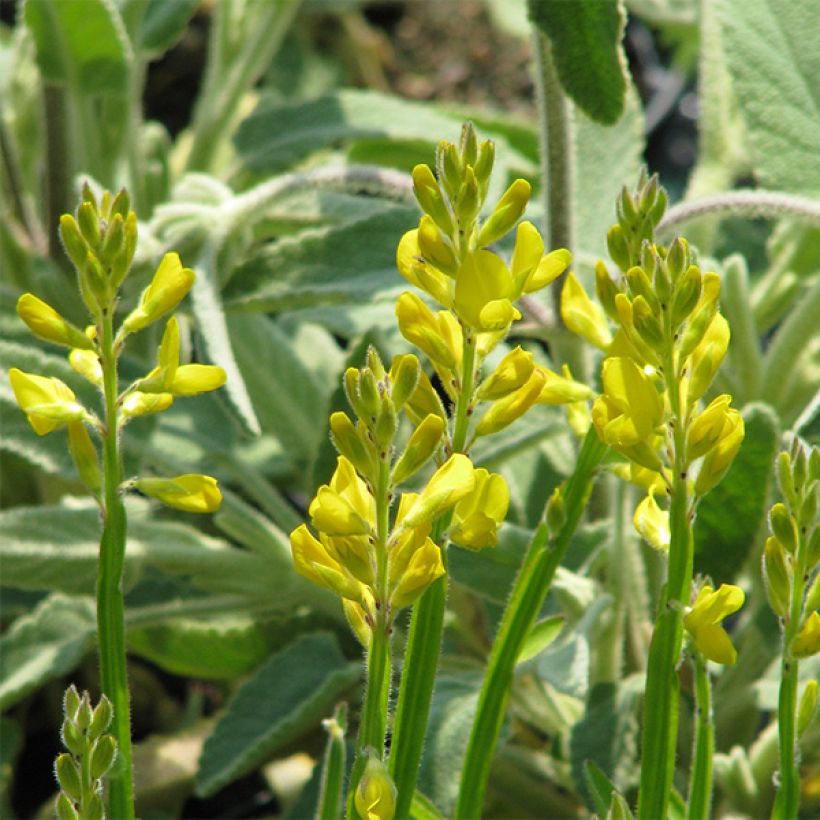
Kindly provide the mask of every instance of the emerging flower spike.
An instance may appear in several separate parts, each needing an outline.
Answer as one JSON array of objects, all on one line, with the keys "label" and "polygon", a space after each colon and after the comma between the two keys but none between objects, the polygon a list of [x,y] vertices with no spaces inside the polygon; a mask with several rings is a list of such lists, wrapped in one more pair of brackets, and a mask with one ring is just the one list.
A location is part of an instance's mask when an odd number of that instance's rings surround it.
[{"label": "emerging flower spike", "polygon": [[743,591],[738,586],[724,584],[715,592],[709,584],[702,587],[694,604],[684,617],[684,626],[692,637],[696,648],[705,658],[721,664],[732,665],[736,662],[737,654],[727,633],[720,624],[723,619],[737,611],[742,607],[745,597]]}]

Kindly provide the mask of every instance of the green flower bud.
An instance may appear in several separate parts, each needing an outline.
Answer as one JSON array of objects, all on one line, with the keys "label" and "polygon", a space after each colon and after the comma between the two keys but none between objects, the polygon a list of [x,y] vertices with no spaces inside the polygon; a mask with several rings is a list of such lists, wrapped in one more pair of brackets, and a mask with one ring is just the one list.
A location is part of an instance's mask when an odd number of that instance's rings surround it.
[{"label": "green flower bud", "polygon": [[648,218],[653,226],[657,226],[662,219],[667,207],[668,202],[668,198],[665,190],[662,187],[657,189],[654,199],[654,203],[648,211]]},{"label": "green flower bud", "polygon": [[621,270],[626,270],[631,265],[631,258],[628,241],[620,224],[616,224],[611,227],[607,234],[607,245],[609,254],[612,259]]},{"label": "green flower bud", "polygon": [[797,728],[798,738],[800,738],[808,727],[814,716],[817,704],[818,696],[818,682],[811,678],[806,684],[802,695],[800,699],[797,714]]},{"label": "green flower bud", "polygon": [[616,200],[616,212],[619,223],[625,227],[632,225],[638,220],[638,209],[634,200],[624,184],[619,196]]},{"label": "green flower bud", "polygon": [[777,503],[771,509],[769,516],[770,526],[773,533],[785,550],[794,555],[797,545],[797,531],[795,523],[785,506],[781,503]]},{"label": "green flower bud", "polygon": [[689,254],[686,240],[676,236],[668,248],[666,256],[666,261],[667,269],[674,285],[678,280],[683,273],[689,266]]},{"label": "green flower bud", "polygon": [[116,742],[112,736],[107,734],[98,738],[93,747],[90,760],[91,776],[94,779],[100,779],[111,767],[115,759],[117,747]]},{"label": "green flower bud", "polygon": [[90,795],[86,803],[83,820],[103,820],[104,816],[104,808],[101,796],[95,792],[94,794]]},{"label": "green flower bud", "polygon": [[654,174],[642,184],[639,183],[638,206],[643,213],[647,213],[655,206],[659,192],[663,190],[659,185],[658,174]]},{"label": "green flower bud", "polygon": [[78,803],[82,800],[83,792],[79,770],[75,761],[71,754],[63,753],[56,758],[55,765],[55,774],[61,789],[72,801]]},{"label": "green flower bud", "polygon": [[125,218],[124,229],[124,241],[120,251],[112,263],[111,272],[111,281],[114,288],[119,288],[131,267],[137,244],[137,220],[136,213],[132,211]]},{"label": "green flower bud", "polygon": [[386,448],[391,445],[396,434],[398,423],[396,409],[389,395],[386,394],[381,397],[381,405],[373,431],[374,436],[378,444],[382,447]]},{"label": "green flower bud", "polygon": [[603,261],[599,260],[596,264],[595,268],[596,284],[596,294],[601,304],[609,317],[615,321],[618,321],[618,317],[617,310],[615,306],[615,297],[620,292],[616,284],[612,279]]},{"label": "green flower bud", "polygon": [[98,460],[98,454],[85,425],[82,421],[75,421],[68,424],[68,436],[69,450],[83,484],[95,495],[99,495],[101,488],[101,473]]},{"label": "green flower bud", "polygon": [[717,312],[717,300],[720,288],[719,276],[712,273],[705,273],[702,278],[702,285],[703,291],[701,299],[701,304],[687,323],[687,327],[680,345],[680,354],[682,358],[688,356],[698,345],[702,340]]},{"label": "green flower bud", "polygon": [[691,264],[678,282],[673,299],[671,313],[673,328],[677,329],[688,317],[697,304],[701,294],[701,274],[698,267]]},{"label": "green flower bud", "polygon": [[513,182],[501,198],[490,216],[482,225],[477,242],[479,247],[484,247],[498,240],[511,230],[524,213],[531,193],[531,185],[525,180],[519,178]]},{"label": "green flower bud", "polygon": [[468,165],[465,169],[463,181],[456,198],[455,209],[459,220],[462,225],[468,225],[473,222],[480,209],[482,204],[479,186],[472,167]]},{"label": "green flower bud", "polygon": [[84,731],[87,731],[91,723],[93,713],[89,697],[87,692],[84,692],[81,701],[76,717],[76,723],[79,728]]},{"label": "green flower bud", "polygon": [[478,149],[477,136],[473,124],[468,121],[462,125],[460,144],[460,152],[463,166],[469,165],[475,167],[478,156]]},{"label": "green flower bud", "polygon": [[396,410],[400,410],[413,393],[419,380],[420,370],[420,365],[416,356],[412,354],[405,354],[394,357],[390,370],[390,376],[392,385],[391,394]]},{"label": "green flower bud", "polygon": [[81,282],[81,291],[83,287],[91,294],[94,305],[105,306],[109,304],[111,294],[108,281],[101,263],[99,259],[93,251],[89,250],[86,256],[85,263],[79,274]]},{"label": "green flower bud", "polygon": [[82,202],[77,210],[77,221],[82,235],[85,240],[92,249],[96,250],[100,244],[101,238],[99,216],[94,206],[87,202]]},{"label": "green flower bud", "polygon": [[633,297],[642,296],[651,309],[652,313],[658,314],[660,306],[652,287],[651,281],[643,269],[638,266],[632,266],[626,272],[626,281],[632,293]]},{"label": "green flower bud", "polygon": [[474,170],[481,192],[482,201],[486,196],[488,187],[494,163],[495,151],[495,147],[493,142],[489,140],[483,140],[479,146],[477,159],[474,166]]},{"label": "green flower bud", "polygon": [[59,232],[65,251],[77,270],[82,270],[89,250],[88,244],[83,238],[78,225],[74,217],[69,214],[65,214],[60,217],[60,227]]},{"label": "green flower bud", "polygon": [[402,483],[419,470],[432,457],[439,445],[445,429],[445,423],[438,415],[430,414],[424,418],[415,430],[408,441],[404,451],[396,463],[391,474],[391,484],[396,486]]},{"label": "green flower bud", "polygon": [[360,373],[358,369],[354,367],[350,367],[346,369],[343,378],[343,386],[348,403],[353,409],[359,418],[365,418],[367,414],[362,403],[359,387],[360,379]]},{"label": "green flower bud", "polygon": [[65,690],[63,702],[63,711],[66,718],[73,721],[75,718],[81,702],[80,695],[73,683]]},{"label": "green flower bud", "polygon": [[424,258],[449,276],[454,277],[458,269],[458,261],[452,247],[447,243],[432,219],[425,214],[419,222],[418,237],[419,248]]},{"label": "green flower bud", "polygon": [[786,562],[785,554],[782,546],[776,538],[770,536],[765,543],[764,552],[763,574],[766,585],[767,596],[773,611],[780,617],[785,617],[789,610],[789,605],[791,594],[790,570]]},{"label": "green flower bud", "polygon": [[113,708],[110,701],[104,693],[94,710],[91,723],[88,730],[88,735],[93,738],[98,738],[107,730],[111,723],[113,715]]},{"label": "green flower bud", "polygon": [[79,820],[79,815],[70,798],[65,793],[61,792],[57,798],[56,809],[58,820]]},{"label": "green flower bud", "polygon": [[[808,538],[807,551],[807,567],[812,568],[820,563],[820,527],[814,527]],[[818,600],[815,606],[820,605],[820,600]]]},{"label": "green flower bud", "polygon": [[431,169],[425,163],[414,166],[412,173],[414,195],[423,211],[430,216],[446,235],[452,235],[454,228],[452,217],[445,201],[438,183]]},{"label": "green flower bud", "polygon": [[566,518],[564,500],[561,486],[557,486],[552,492],[546,506],[546,521],[549,532],[552,537],[556,536],[564,525]]},{"label": "green flower bud", "polygon": [[791,460],[789,452],[785,451],[781,451],[778,455],[776,462],[776,473],[779,487],[783,495],[792,507],[798,506],[798,498],[793,478]]},{"label": "green flower bud", "polygon": [[85,749],[85,737],[72,718],[66,718],[63,723],[61,729],[61,739],[66,748],[73,754],[77,756],[82,755]]},{"label": "green flower bud", "polygon": [[130,211],[130,196],[125,188],[121,188],[119,192],[115,196],[111,204],[109,215],[109,219],[113,220],[116,216],[120,216],[124,220],[127,218]]},{"label": "green flower bud", "polygon": [[348,416],[343,412],[334,412],[330,417],[329,423],[332,441],[339,454],[345,456],[354,466],[358,472],[365,476],[370,476],[373,471],[373,462],[370,451],[359,431]]},{"label": "green flower bud", "polygon": [[805,611],[811,612],[820,608],[820,572],[815,577],[805,599]]},{"label": "green flower bud", "polygon": [[806,454],[805,447],[802,441],[799,437],[795,437],[792,447],[791,459],[792,463],[792,474],[795,487],[798,493],[802,493],[806,481],[808,469],[808,460]]},{"label": "green flower bud", "polygon": [[437,147],[436,156],[436,166],[438,177],[450,200],[454,200],[460,185],[463,172],[458,150],[454,144],[446,140],[442,140]]},{"label": "green flower bud", "polygon": [[124,219],[121,215],[116,214],[107,226],[100,251],[101,256],[109,267],[124,249],[125,245]]},{"label": "green flower bud", "polygon": [[633,315],[633,323],[635,330],[644,342],[657,353],[663,351],[666,345],[666,338],[661,324],[646,299],[642,296],[637,296],[632,303]]},{"label": "green flower bud", "polygon": [[378,418],[381,407],[381,395],[378,386],[378,381],[371,369],[367,369],[361,372],[359,382],[359,393],[362,405],[365,411],[364,418],[368,421],[370,426],[374,425]]}]

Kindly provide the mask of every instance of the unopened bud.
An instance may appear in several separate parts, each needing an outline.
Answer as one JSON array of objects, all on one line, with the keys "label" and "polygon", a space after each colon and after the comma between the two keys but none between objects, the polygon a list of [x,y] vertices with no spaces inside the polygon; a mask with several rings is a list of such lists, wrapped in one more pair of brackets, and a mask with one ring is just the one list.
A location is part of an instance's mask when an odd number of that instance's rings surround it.
[{"label": "unopened bud", "polygon": [[460,145],[460,152],[463,166],[469,165],[475,167],[478,157],[478,149],[477,136],[473,125],[470,121],[463,123],[461,132]]},{"label": "unopened bud", "polygon": [[545,383],[545,374],[541,371],[535,368],[526,383],[521,387],[513,392],[493,402],[476,425],[475,432],[476,436],[488,435],[500,431],[517,419],[524,415],[537,400]]},{"label": "unopened bud", "polygon": [[71,684],[64,692],[63,705],[63,712],[65,717],[73,721],[76,717],[77,711],[79,709],[81,700],[75,685]]},{"label": "unopened bud", "polygon": [[411,354],[395,356],[391,364],[390,375],[392,385],[391,396],[398,412],[414,392],[419,379],[420,365],[416,356]]},{"label": "unopened bud", "polygon": [[378,417],[381,406],[381,395],[378,386],[378,382],[374,374],[369,368],[361,372],[359,382],[359,392],[361,404],[364,411],[364,417],[368,422],[371,427],[375,424]]},{"label": "unopened bud", "polygon": [[633,297],[641,296],[647,302],[653,313],[657,313],[660,308],[658,300],[653,290],[651,281],[644,270],[638,266],[631,266],[626,273],[626,280]]},{"label": "unopened bud", "polygon": [[768,600],[773,611],[780,617],[785,617],[789,610],[791,592],[790,571],[787,565],[784,551],[781,544],[773,537],[769,537],[765,543],[764,552],[764,576]]},{"label": "unopened bud", "polygon": [[635,331],[650,348],[657,352],[662,352],[666,345],[666,338],[661,324],[646,299],[642,296],[637,296],[632,303],[633,313],[633,323]]},{"label": "unopened bud", "polygon": [[379,445],[386,448],[391,445],[395,436],[397,430],[398,424],[397,416],[395,407],[389,395],[385,394],[381,398],[380,407],[373,433],[376,440]]},{"label": "unopened bud", "polygon": [[66,717],[61,728],[61,738],[64,745],[70,752],[76,756],[82,755],[85,749],[85,736],[76,724],[74,717]]},{"label": "unopened bud", "polygon": [[140,492],[156,499],[171,507],[192,513],[213,513],[220,505],[222,498],[216,479],[210,476],[195,474],[187,474],[173,478],[139,478],[134,481],[134,487]]},{"label": "unopened bud", "polygon": [[810,679],[806,684],[799,702],[797,713],[797,728],[798,738],[800,738],[808,727],[814,716],[816,709],[818,697],[818,682],[814,679]]},{"label": "unopened bud", "polygon": [[461,182],[462,168],[458,150],[454,144],[443,139],[437,147],[436,164],[439,179],[451,202],[455,199]]},{"label": "unopened bud", "polygon": [[107,730],[111,723],[113,716],[113,708],[110,701],[107,696],[103,694],[99,702],[93,711],[91,722],[88,729],[88,735],[93,738],[98,738]]},{"label": "unopened bud", "polygon": [[69,450],[80,477],[84,484],[94,495],[98,495],[101,489],[101,475],[97,452],[84,423],[80,420],[68,424],[68,432]]},{"label": "unopened bud", "polygon": [[455,276],[458,268],[458,261],[452,248],[444,238],[433,220],[425,214],[419,222],[418,237],[419,248],[424,258],[440,270],[450,276]]},{"label": "unopened bud", "polygon": [[623,229],[619,223],[611,227],[607,234],[607,245],[610,256],[617,266],[622,270],[628,269],[632,261],[630,256],[629,245]]},{"label": "unopened bud", "polygon": [[444,421],[437,415],[429,414],[418,426],[409,439],[404,451],[394,466],[391,476],[391,484],[397,487],[420,469],[435,453],[440,443],[445,427]]},{"label": "unopened bud", "polygon": [[623,226],[628,226],[634,224],[638,218],[638,211],[637,206],[626,186],[624,185],[619,196],[616,201],[616,210],[619,223]]},{"label": "unopened bud", "polygon": [[96,250],[100,244],[101,236],[100,231],[99,216],[95,208],[89,202],[82,202],[77,210],[77,221],[82,235],[85,240],[92,249]]},{"label": "unopened bud", "polygon": [[464,172],[463,181],[456,198],[455,209],[459,220],[462,225],[469,225],[473,222],[481,207],[482,203],[479,186],[472,167],[467,165]]},{"label": "unopened bud", "polygon": [[484,223],[481,228],[478,239],[478,247],[484,247],[498,240],[511,230],[524,213],[531,193],[531,185],[525,180],[519,178],[513,182],[501,198],[490,216]]},{"label": "unopened bud", "polygon": [[119,192],[115,196],[110,207],[110,220],[118,215],[125,221],[130,211],[130,197],[126,188],[121,188]]},{"label": "unopened bud", "polygon": [[478,151],[478,155],[474,167],[474,171],[481,190],[482,201],[486,196],[487,190],[494,162],[495,152],[495,147],[493,142],[489,140],[485,140],[481,142]]},{"label": "unopened bud", "polygon": [[58,820],[79,820],[79,814],[75,808],[72,800],[62,791],[58,796],[56,806],[56,812]]},{"label": "unopened bud", "polygon": [[784,504],[780,503],[776,503],[771,509],[769,516],[771,529],[774,535],[782,545],[784,549],[793,555],[797,546],[797,532],[795,523]]},{"label": "unopened bud", "polygon": [[396,787],[385,765],[371,749],[368,760],[363,774],[357,788],[354,800],[359,816],[368,820],[392,820],[395,813],[395,804],[397,792]]},{"label": "unopened bud", "polygon": [[29,328],[37,337],[50,342],[75,348],[95,349],[94,343],[82,330],[66,320],[52,307],[31,293],[25,293],[19,299],[16,306],[17,313]]},{"label": "unopened bud", "polygon": [[91,755],[90,766],[92,779],[100,779],[111,767],[114,761],[116,754],[116,743],[114,739],[111,735],[104,735],[95,742]]},{"label": "unopened bud", "polygon": [[546,513],[545,518],[548,529],[551,536],[556,536],[564,525],[566,518],[564,500],[562,492],[562,487],[554,487],[546,506]]},{"label": "unopened bud", "polygon": [[113,288],[119,288],[131,267],[137,244],[137,220],[136,213],[132,211],[126,216],[123,230],[124,234],[123,244],[112,264],[111,273],[111,280]]},{"label": "unopened bud", "polygon": [[65,214],[60,217],[60,235],[65,251],[76,268],[80,270],[83,268],[88,251],[89,251],[88,244],[83,238],[78,225],[74,217],[69,214]]},{"label": "unopened bud", "polygon": [[186,295],[196,279],[193,271],[182,266],[179,256],[175,253],[167,253],[163,258],[148,288],[143,292],[138,305],[123,322],[123,326],[127,332],[132,333],[144,328],[175,308]]},{"label": "unopened bud", "polygon": [[70,754],[64,753],[56,757],[55,766],[55,773],[61,789],[71,800],[77,803],[81,801],[83,794],[82,784],[79,771],[76,763]]},{"label": "unopened bud", "polygon": [[687,243],[683,238],[676,237],[669,246],[667,251],[666,260],[667,268],[674,286],[683,273],[689,266],[689,255]]},{"label": "unopened bud", "polygon": [[809,657],[820,652],[820,613],[815,610],[809,614],[799,631],[792,642],[791,647],[792,654],[797,658]]},{"label": "unopened bud", "polygon": [[687,319],[699,300],[701,292],[701,275],[698,266],[690,265],[677,284],[673,300],[671,313],[673,328],[677,328]]},{"label": "unopened bud", "polygon": [[412,173],[414,195],[423,211],[430,216],[446,235],[451,235],[454,229],[452,218],[438,183],[431,169],[425,163],[414,166]]},{"label": "unopened bud", "polygon": [[617,286],[610,276],[605,264],[600,259],[595,266],[596,286],[596,293],[599,301],[610,318],[616,321],[619,319],[615,305],[615,296],[620,292]]},{"label": "unopened bud", "polygon": [[150,393],[134,390],[125,397],[121,405],[121,424],[131,419],[164,411],[173,403],[173,394],[168,392]]}]

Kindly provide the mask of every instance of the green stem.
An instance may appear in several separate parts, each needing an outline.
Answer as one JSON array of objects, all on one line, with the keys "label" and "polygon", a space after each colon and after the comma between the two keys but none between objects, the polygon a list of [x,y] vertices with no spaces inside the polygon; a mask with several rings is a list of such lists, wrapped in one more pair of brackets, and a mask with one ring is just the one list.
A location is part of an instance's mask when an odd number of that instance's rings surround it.
[{"label": "green stem", "polygon": [[690,788],[687,813],[688,820],[706,820],[710,813],[712,786],[712,764],[714,748],[714,724],[711,697],[711,684],[708,673],[706,660],[697,652],[694,657],[696,681],[696,728],[695,753]]},{"label": "green stem", "polygon": [[693,569],[693,543],[689,520],[687,484],[684,469],[682,424],[676,423],[675,433],[676,443],[675,473],[670,514],[670,538],[668,581],[662,593],[649,652],[645,693],[641,775],[638,810],[638,818],[661,818],[667,816],[667,808],[674,772],[678,722],[679,687],[677,671],[683,636],[683,605],[688,601]]},{"label": "green stem", "polygon": [[104,457],[104,523],[101,541],[97,585],[97,613],[101,688],[111,701],[113,708],[113,731],[118,747],[117,759],[108,776],[109,790],[109,817],[126,820],[134,817],[130,713],[125,644],[124,605],[122,582],[125,554],[127,520],[119,488],[122,482],[122,468],[119,446],[117,395],[118,383],[116,358],[113,348],[112,308],[108,307],[102,318],[100,350],[103,373],[106,429],[103,443]]},{"label": "green stem", "polygon": [[806,572],[806,550],[805,539],[800,533],[797,545],[793,587],[788,620],[785,625],[778,708],[778,718],[780,759],[779,784],[772,815],[777,820],[791,820],[798,816],[800,797],[800,780],[797,762],[798,752],[796,721],[799,662],[791,653],[792,643],[799,630],[802,617]]},{"label": "green stem", "polygon": [[590,429],[582,445],[575,471],[568,480],[564,492],[565,522],[554,540],[550,541],[547,526],[542,523],[536,531],[516,580],[492,648],[463,765],[458,797],[454,816],[460,818],[480,818],[490,768],[508,702],[515,664],[525,639],[542,607],[556,570],[565,554],[579,521],[591,488],[594,472],[606,452],[594,429]]},{"label": "green stem", "polygon": [[335,820],[339,817],[344,780],[346,751],[345,744],[345,734],[347,726],[347,703],[341,703],[336,709],[333,718],[323,723],[328,731],[328,737],[323,764],[321,789],[316,816],[319,820]]}]

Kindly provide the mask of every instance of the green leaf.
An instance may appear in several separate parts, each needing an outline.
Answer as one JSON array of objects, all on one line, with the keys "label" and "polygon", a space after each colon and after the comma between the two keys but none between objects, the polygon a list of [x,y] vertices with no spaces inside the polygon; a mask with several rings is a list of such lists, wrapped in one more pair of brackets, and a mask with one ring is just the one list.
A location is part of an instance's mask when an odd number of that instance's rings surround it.
[{"label": "green leaf", "polygon": [[396,270],[396,247],[401,236],[414,225],[417,219],[417,210],[385,203],[381,211],[348,224],[309,229],[266,246],[238,269],[224,295],[228,308],[269,312],[348,303],[363,303],[387,294],[394,295],[406,284]]},{"label": "green leaf", "polygon": [[176,619],[166,624],[149,628],[128,630],[128,649],[176,675],[207,679],[232,679],[248,673],[266,657],[271,647],[267,632],[253,615],[228,615],[215,619]]},{"label": "green leaf", "polygon": [[754,171],[761,184],[768,187],[812,196],[820,193],[820,91],[820,51],[817,47],[820,37],[820,19],[813,4],[804,0],[721,0],[718,9],[728,66],[754,155]]},{"label": "green leaf", "polygon": [[535,657],[547,648],[558,636],[565,622],[565,618],[560,615],[548,617],[535,623],[530,632],[525,639],[518,656],[517,663],[523,663]]},{"label": "green leaf", "polygon": [[201,0],[175,0],[171,2],[164,0],[149,0],[140,24],[137,36],[139,47],[146,55],[158,56],[171,47],[182,35],[190,19],[201,4]]},{"label": "green leaf", "polygon": [[65,2],[61,0],[26,0],[23,10],[23,17],[35,41],[39,66],[46,80],[56,83],[65,83],[85,93],[126,94],[128,90],[130,53],[126,34],[114,4],[103,0],[84,0],[80,2]]},{"label": "green leaf", "polygon": [[528,0],[529,15],[535,26],[551,40],[553,58],[562,85],[567,94],[589,117],[603,124],[612,124],[617,121],[623,110],[626,87],[625,60],[620,46],[625,20],[622,8],[617,0],[563,0],[559,2],[543,2],[539,0]]},{"label": "green leaf", "polygon": [[[614,782],[628,782],[636,767],[639,729],[638,709],[642,693],[642,676],[634,675],[619,684],[598,683],[590,690],[583,718],[573,726],[570,741],[570,755],[574,780],[590,810],[600,811],[601,797],[605,800],[605,807],[609,807],[613,788],[606,773],[610,773]],[[604,776],[608,785],[604,788]],[[606,816],[606,810],[600,816]]]},{"label": "green leaf", "polygon": [[[756,536],[764,518],[773,463],[779,440],[779,422],[775,413],[767,405],[751,404],[744,408],[745,438],[729,471],[720,484],[699,502],[694,529],[695,571],[711,576],[715,584],[730,583],[735,579],[756,543]],[[731,516],[727,516],[726,510],[732,510]]]},{"label": "green leaf", "polygon": [[328,633],[316,633],[301,637],[273,656],[237,690],[204,747],[196,780],[198,795],[211,795],[230,782],[262,764],[281,746],[297,738],[328,715],[337,700],[361,677],[361,663],[346,661],[334,637]]},{"label": "green leaf", "polygon": [[93,599],[55,594],[42,601],[30,614],[18,618],[0,640],[0,656],[3,660],[0,676],[0,708],[5,709],[47,681],[55,679],[73,670],[91,646],[96,630],[96,619]]}]

